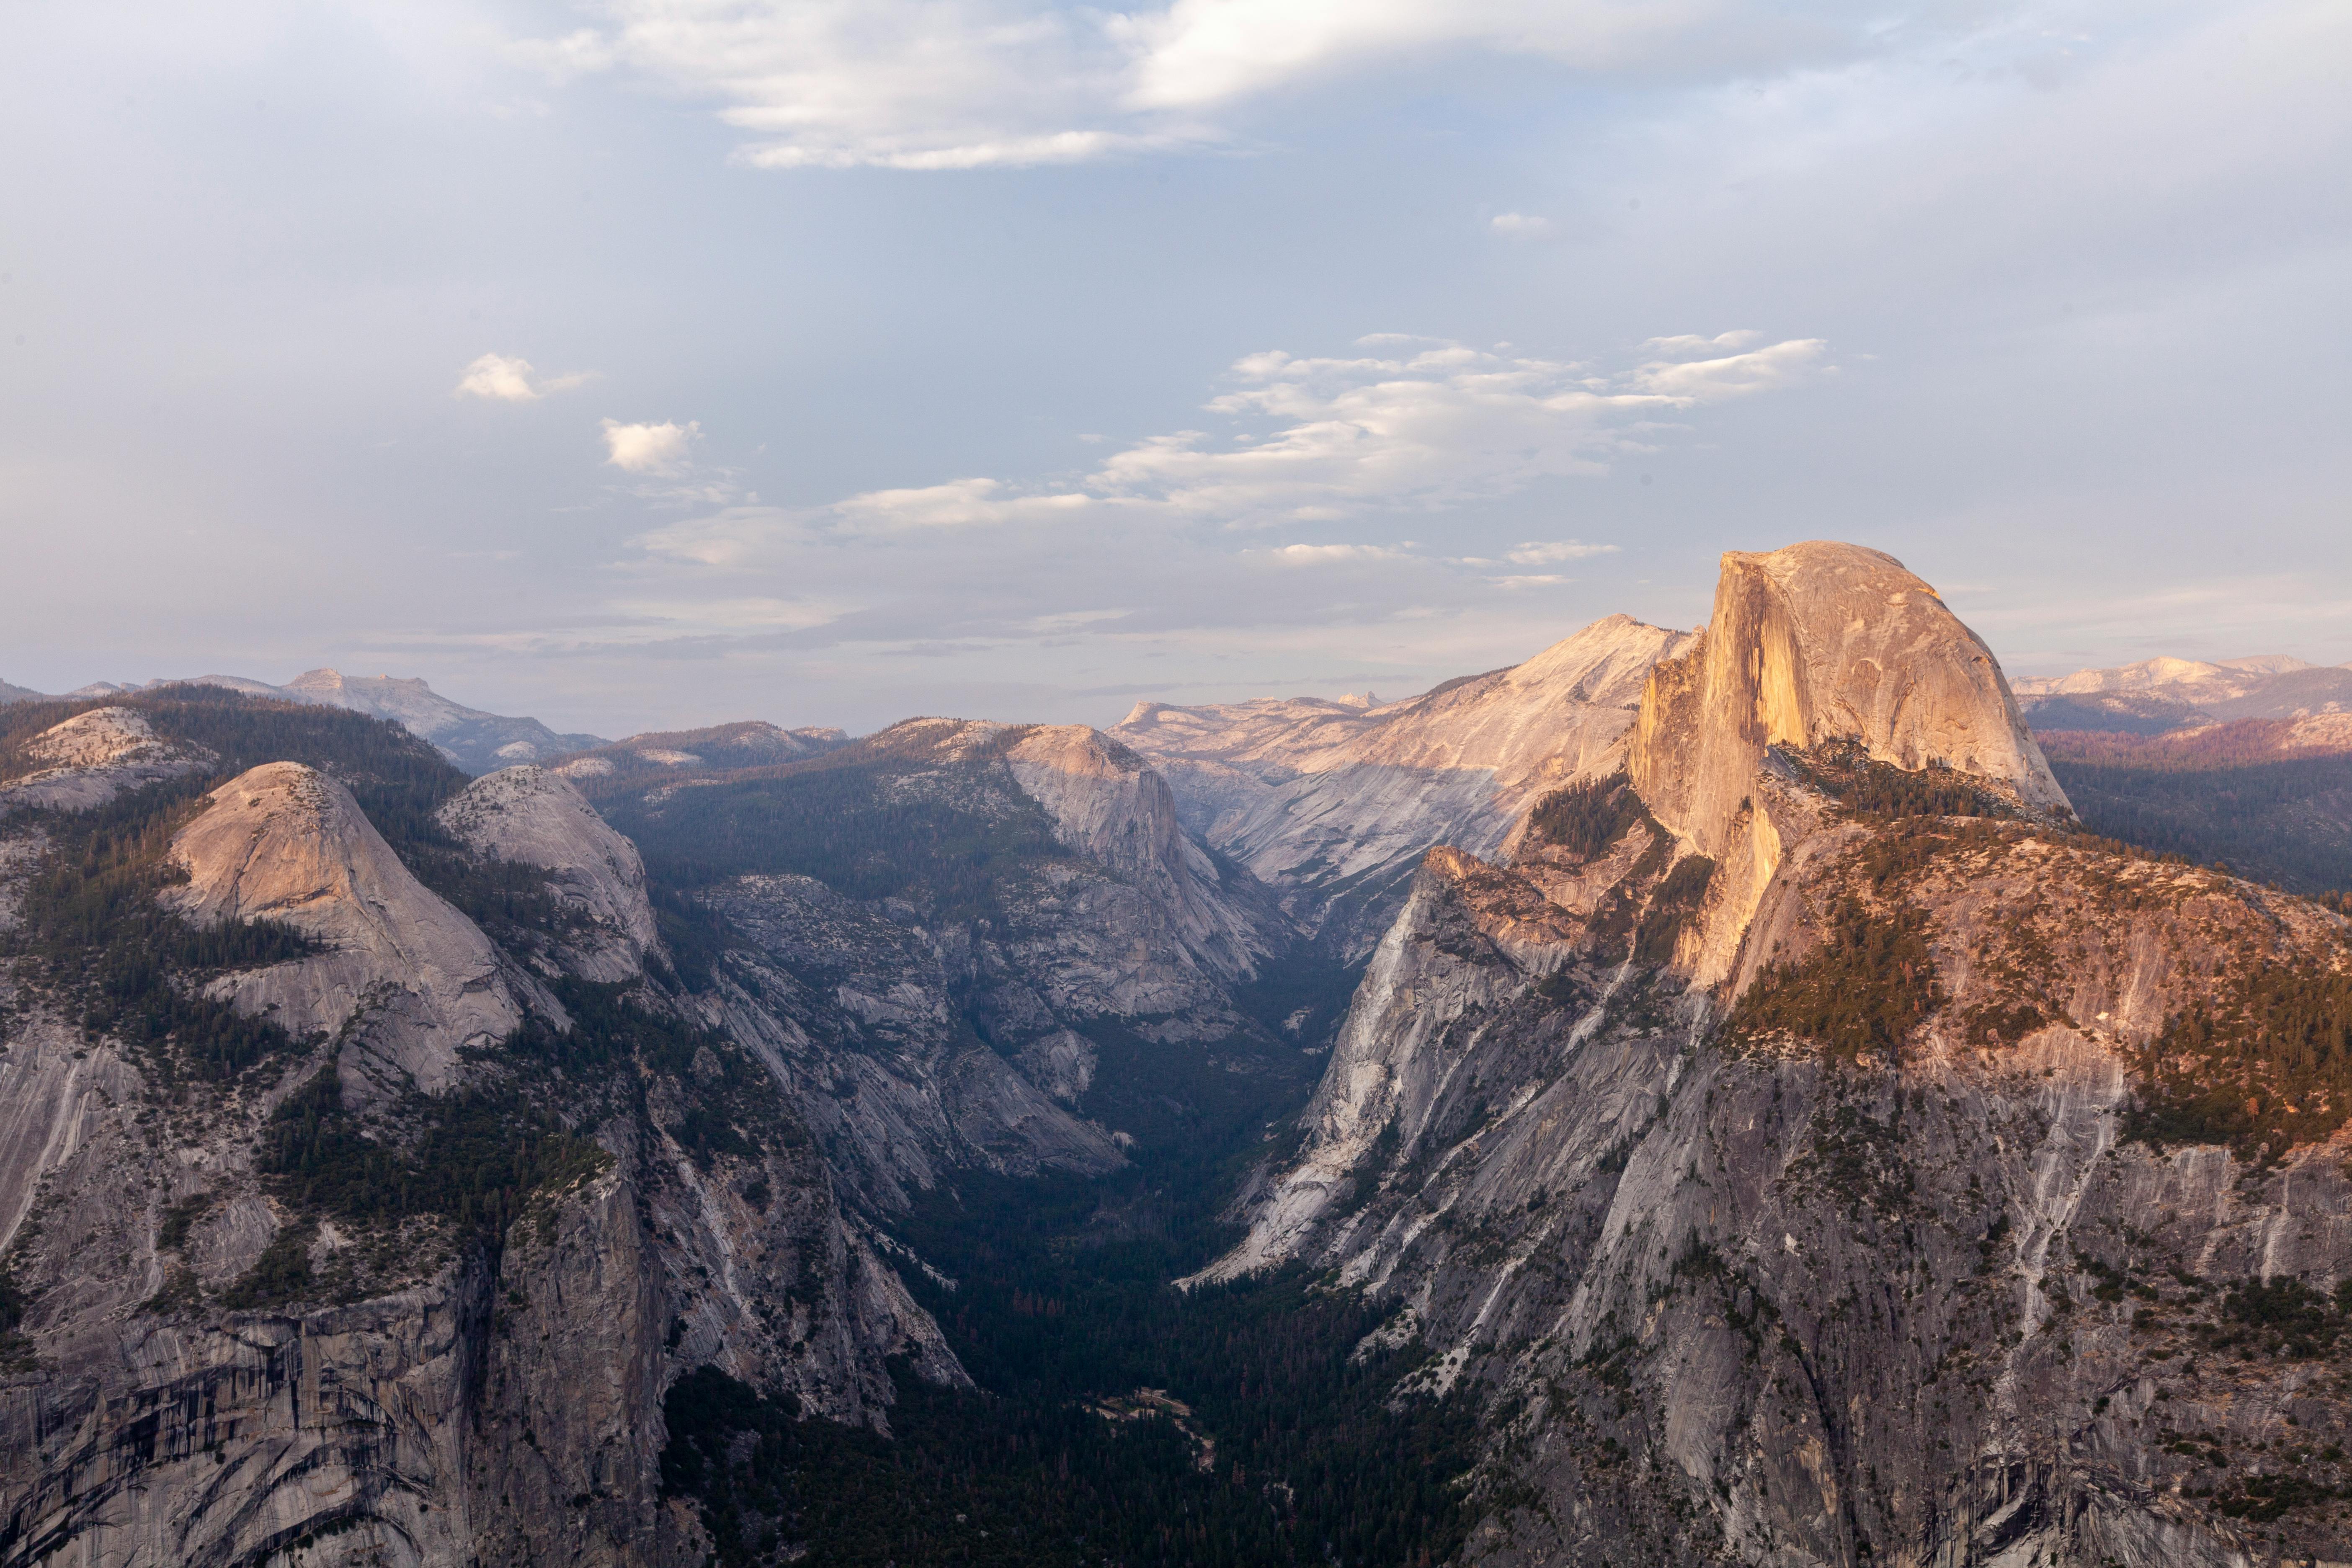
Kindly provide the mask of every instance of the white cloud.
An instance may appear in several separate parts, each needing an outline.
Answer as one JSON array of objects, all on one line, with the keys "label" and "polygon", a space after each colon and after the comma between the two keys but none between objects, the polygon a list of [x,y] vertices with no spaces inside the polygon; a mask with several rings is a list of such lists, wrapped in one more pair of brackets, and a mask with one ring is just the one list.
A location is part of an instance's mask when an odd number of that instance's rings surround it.
[{"label": "white cloud", "polygon": [[717,104],[722,121],[752,135],[738,156],[754,166],[945,170],[1063,163],[1228,141],[1238,107],[1296,85],[1396,62],[1471,52],[1543,58],[1583,72],[1677,70],[1725,75],[1793,58],[1834,58],[1860,47],[1869,12],[1837,20],[1843,0],[1826,0],[1829,20],[1727,0],[1666,0],[1633,6],[1612,0],[1183,0],[1127,11],[1058,8],[1041,0],[606,0],[607,26],[511,45],[512,56],[560,82],[585,73],[624,68]]},{"label": "white cloud", "polygon": [[572,373],[559,376],[534,378],[533,367],[528,360],[485,353],[466,366],[452,395],[505,401],[536,401],[550,393],[574,389],[593,379],[593,373]]},{"label": "white cloud", "polygon": [[[1076,522],[1094,527],[1188,523],[1236,528],[1331,523],[1381,511],[1438,509],[1509,494],[1546,478],[1602,474],[1619,453],[1654,450],[1658,424],[1710,403],[1797,384],[1826,352],[1819,339],[1762,344],[1759,333],[1651,340],[1644,361],[1623,370],[1508,355],[1435,340],[1375,333],[1358,346],[1396,352],[1346,358],[1300,358],[1276,350],[1245,356],[1231,368],[1234,388],[1205,405],[1228,426],[1224,437],[1191,429],[1144,438],[1109,455],[1088,475],[1026,486],[987,476],[862,492],[825,506],[791,510],[741,507],[645,533],[636,542],[656,554],[709,565],[734,565],[822,537],[870,536]],[[619,426],[606,422],[615,464],[639,466],[638,447],[680,461],[696,426]],[[1263,552],[1291,565],[1404,558],[1399,550],[1353,543],[1300,544]],[[1555,564],[1614,551],[1615,546],[1570,541],[1520,542],[1508,556],[1518,566]],[[1496,563],[1462,557],[1448,563],[1478,567]]]},{"label": "white cloud", "polygon": [[1381,546],[1348,543],[1314,544],[1296,543],[1272,549],[1262,552],[1278,563],[1290,566],[1307,566],[1363,562],[1391,562],[1414,559],[1407,551]]},{"label": "white cloud", "polygon": [[[1706,359],[1655,360],[1641,367],[1630,379],[1630,384],[1645,391],[1691,402],[1713,401],[1789,386],[1819,369],[1827,346],[1822,339],[1793,340],[1747,352],[1727,353]],[[1751,339],[1755,334],[1725,334],[1726,338]],[[1690,339],[1667,341],[1688,343]]]},{"label": "white cloud", "polygon": [[1589,558],[1596,555],[1617,552],[1619,547],[1612,544],[1593,544],[1572,541],[1521,542],[1507,553],[1512,563],[1528,566],[1549,564]]},{"label": "white cloud", "polygon": [[1531,237],[1549,233],[1553,226],[1549,219],[1540,216],[1512,212],[1496,215],[1490,222],[1490,231],[1499,235],[1522,237]]},{"label": "white cloud", "polygon": [[606,463],[632,473],[659,476],[676,476],[690,466],[692,443],[700,437],[698,423],[625,424],[607,417],[601,423],[608,451]]}]

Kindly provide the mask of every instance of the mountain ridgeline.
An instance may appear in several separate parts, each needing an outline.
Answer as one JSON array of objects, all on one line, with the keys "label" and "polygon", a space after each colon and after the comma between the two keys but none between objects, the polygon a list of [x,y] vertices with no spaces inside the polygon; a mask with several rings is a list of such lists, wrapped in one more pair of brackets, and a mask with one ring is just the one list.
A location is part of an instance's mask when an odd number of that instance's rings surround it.
[{"label": "mountain ridgeline", "polygon": [[[0,1564],[2241,1564],[2352,1559],[2352,934],[2312,798],[2328,711],[2215,715],[2216,702],[2331,701],[2329,682],[2274,659],[2013,687],[1931,587],[1875,551],[1820,542],[1725,558],[1709,625],[1684,634],[1611,616],[1526,662],[1403,700],[1140,706],[1111,731],[918,718],[863,739],[755,723],[640,736],[471,778],[410,728],[311,700],[186,684],[0,706]],[[2048,702],[2113,721],[2052,730]]]}]

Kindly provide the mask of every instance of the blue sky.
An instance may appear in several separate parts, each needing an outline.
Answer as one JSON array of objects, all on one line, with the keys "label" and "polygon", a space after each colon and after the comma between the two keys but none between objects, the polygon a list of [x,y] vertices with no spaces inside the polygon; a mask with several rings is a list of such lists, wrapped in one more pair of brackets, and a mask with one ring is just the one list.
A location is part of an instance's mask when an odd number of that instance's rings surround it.
[{"label": "blue sky", "polygon": [[1134,700],[1417,688],[1520,658],[1604,613],[1689,626],[1705,618],[1717,553],[1829,535],[1886,548],[1937,585],[2019,674],[2171,654],[2352,659],[2352,399],[2341,365],[2352,315],[2352,12],[2338,5],[1647,5],[1486,0],[1184,0],[1123,12],[971,0],[144,7],[40,2],[16,12],[0,89],[0,678],[41,688],[221,669],[280,680],[311,666],[424,676],[461,700],[609,734],[748,717],[867,729],[916,711],[1110,722]]}]

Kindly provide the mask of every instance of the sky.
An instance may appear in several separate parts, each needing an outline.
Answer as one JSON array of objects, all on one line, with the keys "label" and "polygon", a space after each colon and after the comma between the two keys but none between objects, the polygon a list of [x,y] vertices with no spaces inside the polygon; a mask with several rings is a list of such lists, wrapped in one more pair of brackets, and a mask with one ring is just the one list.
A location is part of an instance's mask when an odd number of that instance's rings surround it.
[{"label": "sky", "polygon": [[751,718],[868,731],[917,712],[1110,724],[1133,703],[1373,690],[1386,699],[1521,659],[1607,613],[1687,627],[1706,619],[1719,553],[1830,536],[1885,549],[1937,586],[2017,675],[2172,656],[2352,658],[2352,10],[2336,0],[1853,5],[1835,0],[1176,0],[1120,10],[993,0],[652,0],[158,5],[28,0],[0,63],[0,679],[42,689],[219,671],[282,681],[309,668],[418,676],[467,704],[609,735]]}]

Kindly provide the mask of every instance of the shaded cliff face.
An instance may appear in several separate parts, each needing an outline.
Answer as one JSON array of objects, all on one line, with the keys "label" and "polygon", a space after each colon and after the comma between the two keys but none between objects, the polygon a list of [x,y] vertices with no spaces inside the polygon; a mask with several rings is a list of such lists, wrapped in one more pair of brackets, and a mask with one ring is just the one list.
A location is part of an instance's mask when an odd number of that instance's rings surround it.
[{"label": "shaded cliff face", "polygon": [[602,820],[582,795],[565,779],[537,767],[520,765],[483,776],[440,807],[435,819],[459,841],[483,855],[551,873],[543,886],[572,915],[551,955],[561,970],[594,982],[620,982],[637,976],[659,941],[646,890],[643,862],[635,846]]},{"label": "shaded cliff face", "polygon": [[[1433,851],[1370,967],[1293,1152],[1272,1163],[1244,1198],[1248,1237],[1211,1278],[1302,1260],[1404,1309],[1432,1353],[1425,1382],[1478,1401],[1492,1436],[1467,1562],[1571,1563],[2231,1564],[2342,1554],[2352,1410],[2334,1360],[2352,1343],[2352,940],[2341,918],[2297,899],[2069,831],[2026,751],[2003,738],[2014,707],[1940,607],[1880,594],[1893,630],[1805,615],[1892,583],[1883,557],[1820,549],[1730,560],[1707,647],[1657,672],[1634,747],[1649,787],[1598,782],[1538,805],[1505,865]],[[1719,658],[1738,630],[1753,658]],[[1959,711],[1917,711],[1937,691]]]},{"label": "shaded cliff face", "polygon": [[1164,1070],[1215,1081],[1236,1072],[1302,1079],[1309,1062],[1250,1016],[1239,996],[1293,940],[1285,919],[1255,879],[1210,856],[1184,831],[1168,785],[1133,752],[1090,729],[915,719],[813,762],[739,772],[685,787],[618,773],[577,781],[645,850],[656,872],[715,922],[706,956],[717,1021],[770,1054],[859,1198],[894,1214],[959,1170],[1098,1174],[1119,1166],[1159,1102],[1140,1086]]},{"label": "shaded cliff face", "polygon": [[[115,1568],[207,1562],[698,1563],[707,1547],[693,1512],[661,1500],[662,1393],[682,1373],[707,1364],[835,1420],[881,1424],[894,1397],[890,1357],[931,1381],[962,1382],[955,1356],[838,1200],[824,1158],[762,1051],[716,1027],[674,986],[531,980],[525,966],[575,936],[577,910],[449,845],[431,823],[466,782],[412,739],[351,715],[206,695],[138,699],[155,729],[209,746],[235,778],[162,780],[89,809],[27,814],[0,850],[0,1563],[77,1561]],[[614,870],[610,832],[546,788],[507,798],[515,819],[481,835],[551,868]],[[506,949],[464,911],[493,911],[519,945]],[[626,877],[602,885],[626,915]],[[303,760],[253,763],[263,746]]]},{"label": "shaded cliff face", "polygon": [[1109,733],[1168,774],[1188,824],[1262,880],[1283,889],[1286,906],[1311,931],[1339,921],[1328,937],[1350,958],[1361,958],[1385,925],[1419,856],[1434,843],[1493,853],[1532,798],[1570,778],[1611,771],[1652,666],[1686,646],[1690,637],[1615,616],[1602,620],[1519,666],[1448,683],[1416,699],[1370,708],[1308,699],[1192,708],[1142,702]]}]

